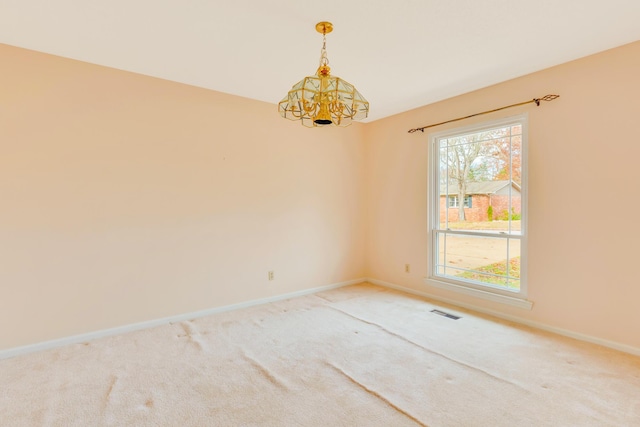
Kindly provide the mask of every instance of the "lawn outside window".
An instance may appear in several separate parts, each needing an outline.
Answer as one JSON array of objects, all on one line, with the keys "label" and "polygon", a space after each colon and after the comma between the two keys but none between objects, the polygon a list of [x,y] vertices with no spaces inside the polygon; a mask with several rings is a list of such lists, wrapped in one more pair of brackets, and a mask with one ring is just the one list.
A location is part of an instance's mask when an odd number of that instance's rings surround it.
[{"label": "lawn outside window", "polygon": [[530,309],[532,304],[526,300],[526,190],[527,115],[513,117],[430,135],[429,214],[428,222],[430,255],[429,272],[425,282],[430,286],[441,287]]}]

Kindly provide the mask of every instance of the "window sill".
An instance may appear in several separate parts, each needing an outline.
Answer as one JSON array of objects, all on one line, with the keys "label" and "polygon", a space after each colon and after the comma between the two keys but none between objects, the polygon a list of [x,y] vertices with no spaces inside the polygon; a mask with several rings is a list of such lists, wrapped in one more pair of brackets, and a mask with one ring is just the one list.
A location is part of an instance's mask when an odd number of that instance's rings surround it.
[{"label": "window sill", "polygon": [[428,286],[444,289],[491,301],[513,306],[527,310],[531,310],[533,306],[533,302],[522,298],[505,295],[468,287],[446,282],[431,278],[425,278],[424,281]]}]

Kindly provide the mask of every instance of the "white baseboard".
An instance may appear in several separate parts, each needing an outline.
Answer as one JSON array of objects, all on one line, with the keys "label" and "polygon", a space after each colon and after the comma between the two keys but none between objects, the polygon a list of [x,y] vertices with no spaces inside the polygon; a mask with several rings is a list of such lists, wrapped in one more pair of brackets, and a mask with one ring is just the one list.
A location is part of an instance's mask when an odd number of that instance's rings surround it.
[{"label": "white baseboard", "polygon": [[363,283],[367,279],[361,278],[333,284],[260,299],[194,312],[158,319],[102,330],[57,339],[20,347],[12,348],[0,351],[0,360],[72,344],[82,343],[109,336],[117,335],[135,331],[187,320],[208,316],[214,314],[225,312],[302,296],[355,284]]},{"label": "white baseboard", "polygon": [[491,310],[420,291],[372,278],[362,278],[280,295],[189,313],[127,325],[119,327],[87,333],[0,351],[0,360],[68,345],[86,342],[101,338],[183,321],[215,314],[288,299],[365,282],[397,290],[486,314],[516,323],[532,327],[583,341],[600,345],[631,354],[640,356],[640,348],[635,347],[591,336],[504,314]]},{"label": "white baseboard", "polygon": [[564,336],[599,345],[635,355],[640,356],[640,348],[635,347],[620,343],[599,338],[544,324],[505,314],[473,305],[434,295],[427,292],[418,291],[391,283],[367,277],[366,282],[373,284],[401,291],[467,309],[486,314],[516,323],[532,327]]}]

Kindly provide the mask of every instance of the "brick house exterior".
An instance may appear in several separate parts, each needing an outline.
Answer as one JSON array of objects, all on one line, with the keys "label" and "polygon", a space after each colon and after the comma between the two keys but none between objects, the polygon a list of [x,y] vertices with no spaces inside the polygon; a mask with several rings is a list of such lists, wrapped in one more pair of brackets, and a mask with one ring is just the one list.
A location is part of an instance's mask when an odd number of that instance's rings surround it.
[{"label": "brick house exterior", "polygon": [[[521,213],[521,196],[520,187],[517,183],[506,180],[499,181],[471,182],[467,184],[467,197],[465,197],[465,215],[466,221],[475,222],[488,221],[488,210],[489,206],[493,206],[493,219],[499,219],[502,215],[506,216],[509,209],[509,187],[511,182],[511,196],[513,212],[519,214]],[[440,187],[440,218],[443,222],[447,215],[450,222],[454,222],[458,221],[459,214],[458,203],[458,190],[457,185],[450,185],[448,187],[444,185]],[[470,208],[466,206],[470,204]]]}]

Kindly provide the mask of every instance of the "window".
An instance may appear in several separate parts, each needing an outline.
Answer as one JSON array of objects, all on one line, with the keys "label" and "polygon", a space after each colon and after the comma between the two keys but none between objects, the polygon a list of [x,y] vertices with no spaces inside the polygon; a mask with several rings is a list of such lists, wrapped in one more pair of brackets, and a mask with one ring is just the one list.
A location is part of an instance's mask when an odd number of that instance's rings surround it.
[{"label": "window", "polygon": [[[518,116],[477,126],[453,130],[431,136],[430,146],[431,166],[429,192],[429,231],[430,255],[428,284],[530,308],[531,304],[526,299],[525,265],[526,261],[526,116]],[[458,201],[465,200],[462,207]]]},{"label": "window", "polygon": [[[449,196],[449,207],[458,207],[458,196]],[[471,208],[472,206],[472,196],[468,195],[469,196],[465,196],[464,203],[464,207],[467,208]]]}]

